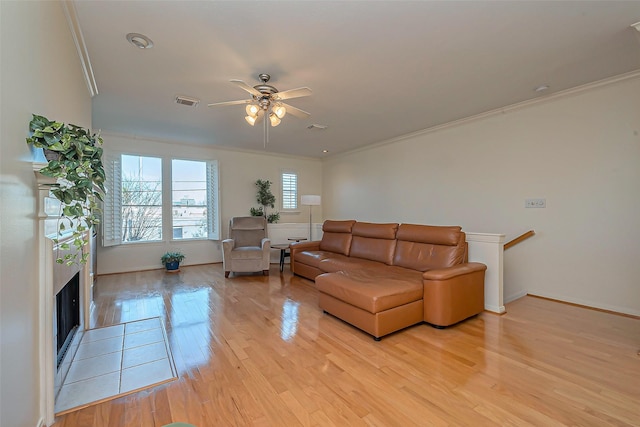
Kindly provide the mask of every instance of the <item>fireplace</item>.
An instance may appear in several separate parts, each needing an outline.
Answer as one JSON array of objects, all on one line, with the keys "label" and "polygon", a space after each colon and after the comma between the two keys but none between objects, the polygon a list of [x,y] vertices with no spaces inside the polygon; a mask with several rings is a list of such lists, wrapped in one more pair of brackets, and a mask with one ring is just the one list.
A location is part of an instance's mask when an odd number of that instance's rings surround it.
[{"label": "fireplace", "polygon": [[[40,313],[38,337],[40,349],[40,405],[42,417],[38,425],[50,426],[55,422],[54,409],[56,396],[69,369],[73,357],[89,321],[92,302],[94,263],[76,264],[57,263],[56,258],[62,258],[70,252],[77,250],[72,243],[73,236],[57,236],[58,225],[56,216],[59,211],[59,202],[50,196],[51,185],[56,183],[56,179],[44,176],[38,170],[47,163],[34,163],[34,170],[38,186],[38,217],[39,221],[38,244],[39,275],[38,294]],[[85,249],[95,254],[96,236],[88,233],[84,236],[90,243]]]},{"label": "fireplace", "polygon": [[56,296],[56,318],[54,322],[55,330],[56,351],[57,355],[56,360],[56,367],[58,370],[69,348],[74,336],[80,325],[80,314],[79,271],[72,278],[60,291]]}]

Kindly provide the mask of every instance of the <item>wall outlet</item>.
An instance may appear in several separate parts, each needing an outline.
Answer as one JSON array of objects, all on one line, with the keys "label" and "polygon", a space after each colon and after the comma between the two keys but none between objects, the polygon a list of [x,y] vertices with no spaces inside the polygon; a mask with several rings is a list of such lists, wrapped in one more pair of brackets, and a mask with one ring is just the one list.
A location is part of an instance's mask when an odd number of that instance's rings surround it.
[{"label": "wall outlet", "polygon": [[534,198],[532,199],[526,199],[525,202],[525,208],[546,208],[546,199],[542,198]]}]

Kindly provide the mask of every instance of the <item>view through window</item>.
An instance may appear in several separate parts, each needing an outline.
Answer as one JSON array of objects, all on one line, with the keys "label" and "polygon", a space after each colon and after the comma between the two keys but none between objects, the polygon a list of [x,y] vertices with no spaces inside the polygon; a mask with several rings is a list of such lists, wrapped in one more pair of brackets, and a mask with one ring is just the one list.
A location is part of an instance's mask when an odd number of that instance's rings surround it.
[{"label": "view through window", "polygon": [[160,158],[131,155],[122,155],[121,177],[122,191],[121,201],[122,215],[122,242],[151,241],[162,239],[162,162]]},{"label": "view through window", "polygon": [[172,164],[172,217],[173,239],[202,238],[207,238],[207,166],[205,161],[179,160],[173,159]]}]

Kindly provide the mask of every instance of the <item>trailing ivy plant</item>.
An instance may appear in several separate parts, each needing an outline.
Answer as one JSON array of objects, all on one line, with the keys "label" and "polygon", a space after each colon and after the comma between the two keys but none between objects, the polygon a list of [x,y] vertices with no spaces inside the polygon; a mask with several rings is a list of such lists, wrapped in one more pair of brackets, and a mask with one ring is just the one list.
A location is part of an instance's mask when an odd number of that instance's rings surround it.
[{"label": "trailing ivy plant", "polygon": [[[51,121],[44,117],[34,114],[29,126],[33,134],[26,140],[28,144],[44,149],[49,160],[47,165],[40,170],[40,174],[58,179],[51,189],[51,194],[62,203],[62,209],[58,223],[59,235],[72,233],[72,244],[65,243],[59,248],[70,249],[72,245],[76,250],[55,261],[61,264],[86,263],[90,254],[84,249],[88,242],[84,234],[99,223],[99,214],[98,201],[103,201],[105,175],[102,159],[103,151],[102,147],[103,141],[99,135],[93,134],[87,129],[71,124],[67,125],[61,122]],[[58,238],[53,240],[58,244]]]},{"label": "trailing ivy plant", "polygon": [[262,206],[258,208],[250,208],[250,214],[253,216],[265,216],[268,223],[275,223],[279,220],[280,216],[279,212],[277,212],[267,215],[267,207],[275,208],[275,198],[270,188],[272,181],[259,179],[254,183],[258,189],[256,200]]}]

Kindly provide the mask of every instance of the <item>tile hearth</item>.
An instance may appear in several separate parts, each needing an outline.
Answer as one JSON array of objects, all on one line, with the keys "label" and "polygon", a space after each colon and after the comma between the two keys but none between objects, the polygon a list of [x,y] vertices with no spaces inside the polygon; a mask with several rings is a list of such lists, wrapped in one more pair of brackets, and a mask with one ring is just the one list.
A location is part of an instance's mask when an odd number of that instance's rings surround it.
[{"label": "tile hearth", "polygon": [[153,318],[85,331],[70,368],[55,402],[55,413],[59,415],[98,402],[110,399],[175,379],[176,375],[172,356],[160,318]]}]

